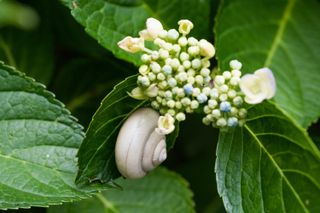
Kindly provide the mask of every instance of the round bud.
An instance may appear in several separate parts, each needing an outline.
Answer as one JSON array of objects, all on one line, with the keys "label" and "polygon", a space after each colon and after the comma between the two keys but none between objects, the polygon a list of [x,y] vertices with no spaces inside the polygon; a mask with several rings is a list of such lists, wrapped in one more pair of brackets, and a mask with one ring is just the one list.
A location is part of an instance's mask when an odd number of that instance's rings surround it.
[{"label": "round bud", "polygon": [[236,97],[237,93],[235,90],[229,90],[228,92],[228,96],[229,98],[233,98]]},{"label": "round bud", "polygon": [[203,103],[207,101],[208,98],[207,97],[205,94],[202,93],[197,96],[197,101],[198,99],[199,103]]},{"label": "round bud", "polygon": [[181,61],[185,61],[189,59],[189,54],[185,52],[182,52],[180,55],[180,59]]},{"label": "round bud", "polygon": [[182,112],[178,112],[180,113],[177,113],[176,118],[178,121],[184,121],[186,119],[186,115]]},{"label": "round bud", "polygon": [[180,37],[178,40],[178,44],[182,47],[186,46],[188,43],[188,42],[187,38],[183,36],[184,37]]},{"label": "round bud", "polygon": [[187,106],[191,104],[191,102],[190,98],[185,97],[181,99],[181,102],[183,106]]},{"label": "round bud", "polygon": [[229,71],[224,71],[223,73],[223,77],[226,79],[230,79],[232,76],[231,72]]},{"label": "round bud", "polygon": [[242,67],[242,63],[237,60],[231,60],[229,64],[231,69],[236,70],[240,70]]},{"label": "round bud", "polygon": [[178,31],[174,29],[170,29],[167,33],[167,38],[174,41],[178,39],[179,35],[179,32]]},{"label": "round bud", "polygon": [[195,82],[199,84],[200,85],[202,85],[204,80],[202,76],[201,75],[197,75],[196,77],[195,75]]},{"label": "round bud", "polygon": [[230,112],[231,108],[231,106],[229,102],[225,101],[224,101],[220,103],[220,110],[223,112]]},{"label": "round bud", "polygon": [[216,88],[212,88],[214,89],[211,89],[210,93],[210,97],[213,98],[218,98],[219,97],[219,93],[217,89]]},{"label": "round bud", "polygon": [[158,73],[157,75],[157,79],[161,81],[165,80],[166,78],[164,74],[162,73]]},{"label": "round bud", "polygon": [[219,86],[224,84],[225,82],[225,78],[223,76],[219,75],[217,75],[214,79],[215,84]]},{"label": "round bud", "polygon": [[189,69],[191,66],[191,62],[187,60],[185,61],[183,61],[183,66],[187,69]]},{"label": "round bud", "polygon": [[185,93],[188,95],[191,95],[193,91],[193,86],[190,84],[186,84],[183,88]]},{"label": "round bud", "polygon": [[236,106],[241,106],[243,102],[243,99],[239,96],[235,97],[233,100],[233,104]]},{"label": "round bud", "polygon": [[198,59],[193,59],[191,63],[193,69],[197,69],[201,67],[201,61]]},{"label": "round bud", "polygon": [[177,84],[177,83],[176,79],[172,78],[171,77],[168,81],[168,85],[171,87],[175,87]]},{"label": "round bud", "polygon": [[218,118],[222,115],[221,114],[220,110],[216,109],[214,109],[214,111],[213,109],[211,113],[214,118]]},{"label": "round bud", "polygon": [[143,54],[141,57],[142,62],[146,63],[150,62],[151,58],[151,56],[147,54]]},{"label": "round bud", "polygon": [[166,75],[170,75],[172,72],[172,67],[171,66],[166,64],[166,66],[165,64],[162,68],[162,70]]},{"label": "round bud", "polygon": [[219,96],[219,100],[222,101],[226,101],[228,99],[228,95],[226,94],[222,94]]},{"label": "round bud", "polygon": [[228,117],[227,124],[229,127],[234,127],[238,125],[238,119],[235,117],[230,117],[229,119]]},{"label": "round bud", "polygon": [[200,93],[201,92],[199,88],[194,88],[192,94],[193,96],[197,97]]},{"label": "round bud", "polygon": [[210,70],[206,68],[202,68],[204,69],[201,69],[200,74],[204,77],[206,77],[210,75]]},{"label": "round bud", "polygon": [[208,102],[208,106],[210,109],[214,109],[218,104],[216,100],[214,100],[210,99]]},{"label": "round bud", "polygon": [[194,100],[192,100],[190,106],[192,109],[196,109],[200,106],[199,105],[198,101]]},{"label": "round bud", "polygon": [[219,91],[224,93],[228,92],[229,88],[225,83],[224,85],[223,85],[219,87]]},{"label": "round bud", "polygon": [[150,81],[154,81],[156,79],[156,75],[154,73],[150,72],[148,73],[148,77]]},{"label": "round bud", "polygon": [[193,37],[189,37],[188,39],[188,43],[190,46],[194,46],[198,44],[198,40],[197,39]]},{"label": "round bud", "polygon": [[225,118],[219,118],[216,123],[217,126],[220,127],[225,127],[227,124],[227,122]]},{"label": "round bud", "polygon": [[161,70],[161,66],[156,62],[152,62],[150,65],[151,70],[155,73],[159,73]]},{"label": "round bud", "polygon": [[167,106],[170,108],[174,108],[175,106],[175,101],[171,100],[167,101]]}]

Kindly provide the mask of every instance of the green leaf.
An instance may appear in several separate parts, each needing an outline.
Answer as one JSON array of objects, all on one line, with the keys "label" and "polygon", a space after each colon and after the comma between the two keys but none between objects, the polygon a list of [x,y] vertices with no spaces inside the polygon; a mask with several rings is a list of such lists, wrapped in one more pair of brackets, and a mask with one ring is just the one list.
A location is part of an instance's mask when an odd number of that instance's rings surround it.
[{"label": "green leaf", "polygon": [[320,116],[320,102],[315,98],[319,95],[320,67],[320,41],[319,37],[320,31],[320,1],[312,0],[301,1],[297,0],[262,0],[258,1],[254,0],[224,0],[221,6],[219,14],[216,20],[216,45],[220,68],[224,70],[229,69],[228,63],[232,59],[239,59],[244,65],[243,70],[247,73],[251,73],[258,68],[265,67],[271,68],[275,75],[277,83],[277,92],[275,98],[276,103],[287,112],[304,127],[308,126]]},{"label": "green leaf", "polygon": [[193,208],[194,204],[192,200],[192,193],[188,188],[188,183],[178,175],[163,168],[158,168],[142,179],[136,180],[125,180],[121,178],[115,181],[116,183],[122,186],[123,190],[115,189],[106,191],[101,194],[96,195],[96,197],[91,199],[71,204],[49,208],[49,213],[85,213],[89,212],[102,213],[108,212],[117,213],[123,212],[124,213],[134,212],[145,213],[160,213],[167,212],[184,213],[195,212]]},{"label": "green leaf", "polygon": [[[79,170],[76,181],[80,185],[87,184],[96,181],[103,183],[107,183],[120,176],[120,175],[116,167],[114,154],[115,144],[120,128],[124,122],[133,112],[147,104],[147,100],[139,101],[141,100],[136,100],[129,96],[128,93],[137,86],[136,81],[138,76],[134,75],[129,77],[115,86],[115,87],[104,99],[93,117],[86,133],[86,137],[80,147],[78,157]],[[177,124],[175,131],[168,136],[167,141],[168,148],[172,148],[179,131],[179,127]]]},{"label": "green leaf", "polygon": [[75,175],[77,169],[75,156],[78,148],[83,138],[82,128],[63,106],[63,104],[55,99],[53,94],[45,90],[44,86],[36,82],[10,67],[5,65],[1,61],[0,66],[0,175],[0,209],[13,208],[24,208],[32,206],[47,206],[53,204],[58,204],[83,198],[88,197],[92,190],[78,190],[74,183]]},{"label": "green leaf", "polygon": [[41,1],[31,1],[35,8],[38,8],[41,19],[41,23],[34,29],[28,31],[12,28],[2,28],[0,31],[0,60],[13,67],[25,73],[29,76],[46,85],[50,82],[54,67],[54,55],[53,38],[51,24],[48,20],[47,8],[46,4]]},{"label": "green leaf", "polygon": [[320,152],[307,135],[306,131],[298,127],[281,112],[274,104],[265,103],[251,108],[248,113],[249,116],[245,125],[243,128],[237,128],[229,132],[221,132],[218,144],[215,170],[217,179],[218,191],[224,202],[225,207],[228,212],[320,212],[319,202],[320,192]]},{"label": "green leaf", "polygon": [[125,0],[119,1],[111,0],[107,1],[103,0],[97,0],[93,1],[87,0],[80,0],[76,1],[72,0],[64,0],[63,2],[69,6],[75,19],[84,26],[86,31],[103,46],[114,53],[118,57],[129,61],[139,65],[139,56],[125,52],[118,47],[117,44],[120,40],[126,36],[137,36],[139,31],[145,28],[145,22],[147,18],[152,17],[159,19],[165,27],[177,28],[177,22],[182,18],[187,18],[193,21],[195,25],[194,34],[200,38],[207,38],[210,34],[209,21],[208,23],[210,12],[210,0],[201,1],[185,0],[141,0],[129,1]]}]

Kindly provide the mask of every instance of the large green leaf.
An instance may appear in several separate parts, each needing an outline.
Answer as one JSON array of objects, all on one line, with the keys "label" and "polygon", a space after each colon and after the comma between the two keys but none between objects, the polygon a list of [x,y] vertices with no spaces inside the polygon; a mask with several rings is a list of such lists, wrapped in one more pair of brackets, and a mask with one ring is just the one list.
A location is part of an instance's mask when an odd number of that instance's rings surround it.
[{"label": "large green leaf", "polygon": [[97,40],[100,44],[114,53],[119,58],[127,60],[136,64],[139,64],[138,55],[129,54],[118,48],[117,44],[124,36],[137,36],[139,31],[145,28],[145,22],[147,18],[152,17],[159,19],[165,27],[172,27],[176,28],[178,20],[182,18],[188,18],[194,22],[195,24],[194,34],[199,37],[207,39],[210,34],[209,21],[210,9],[210,0],[201,1],[187,0],[124,0],[120,1],[110,0],[97,0],[93,1],[87,0],[80,0],[76,1],[72,0],[62,0],[71,8],[74,18],[83,25],[88,33]]},{"label": "large green leaf", "polygon": [[[106,183],[120,176],[120,175],[116,167],[114,152],[116,139],[119,131],[123,123],[134,111],[147,104],[147,100],[141,101],[136,100],[129,96],[128,93],[137,86],[136,81],[136,74],[119,83],[104,99],[95,114],[89,126],[84,140],[80,147],[78,155],[79,160],[79,170],[76,182],[81,185],[96,181],[103,183]],[[174,132],[168,136],[167,141],[168,148],[172,148],[175,140],[178,134],[179,128],[177,127]]]},{"label": "large green leaf", "polygon": [[0,209],[13,208],[25,208],[31,206],[45,206],[75,200],[82,198],[88,197],[90,190],[78,190],[74,183],[75,175],[77,169],[75,156],[78,148],[83,138],[82,128],[64,107],[62,103],[54,99],[53,94],[45,90],[44,86],[16,71],[11,67],[4,65],[1,61],[0,66],[0,184]]},{"label": "large green leaf", "polygon": [[94,198],[72,204],[68,204],[61,206],[53,207],[49,209],[49,213],[85,213],[89,212],[102,213],[108,212],[117,213],[127,213],[131,212],[148,213],[152,212],[157,213],[169,212],[182,213],[194,212],[193,208],[194,204],[192,200],[192,193],[188,188],[188,183],[178,175],[163,168],[158,168],[142,179],[136,180],[126,180],[121,178],[116,180],[116,183],[122,186],[122,190],[116,189],[104,191],[102,194],[99,194]]},{"label": "large green leaf", "polygon": [[264,103],[248,110],[249,115],[246,125],[242,128],[238,128],[226,133],[222,132],[219,139],[217,151],[216,170],[218,189],[219,193],[222,197],[227,211],[230,212],[320,212],[319,200],[320,196],[320,152],[307,135],[305,131],[299,127],[295,126],[283,113],[272,104],[268,103]]},{"label": "large green leaf", "polygon": [[319,37],[320,33],[320,1],[311,0],[224,0],[221,6],[215,25],[217,54],[219,61],[219,65],[221,69],[229,69],[228,64],[230,60],[235,58],[240,60],[244,65],[243,70],[246,72],[252,72],[256,69],[262,67],[270,67],[273,71],[275,75],[277,83],[277,92],[275,98],[276,102],[304,127],[307,127],[312,122],[318,118],[320,114],[320,102],[315,98],[319,95],[320,67],[320,41]]}]

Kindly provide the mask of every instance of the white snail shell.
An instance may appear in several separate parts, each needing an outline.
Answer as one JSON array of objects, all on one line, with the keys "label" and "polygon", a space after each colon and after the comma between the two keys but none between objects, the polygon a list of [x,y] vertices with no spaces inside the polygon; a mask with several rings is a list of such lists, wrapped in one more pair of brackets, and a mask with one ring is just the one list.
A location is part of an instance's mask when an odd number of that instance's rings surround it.
[{"label": "white snail shell", "polygon": [[117,138],[115,150],[115,155],[117,167],[120,172],[124,177],[133,179],[140,178],[146,175],[147,172],[152,170],[164,161],[167,157],[165,135],[160,134],[156,131],[159,115],[156,111],[150,108],[141,108],[132,114],[125,122],[121,128]]}]

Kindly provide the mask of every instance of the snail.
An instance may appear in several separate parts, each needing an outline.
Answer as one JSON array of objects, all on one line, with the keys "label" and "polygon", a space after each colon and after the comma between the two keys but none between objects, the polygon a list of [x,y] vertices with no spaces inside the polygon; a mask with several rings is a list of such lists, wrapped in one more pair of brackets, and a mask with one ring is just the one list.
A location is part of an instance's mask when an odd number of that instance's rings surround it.
[{"label": "snail", "polygon": [[115,149],[115,154],[116,164],[119,171],[124,177],[132,179],[140,178],[144,176],[164,161],[167,158],[165,135],[160,133],[156,129],[158,126],[159,113],[150,108],[141,108],[133,113],[125,122],[121,128],[117,138]]}]

